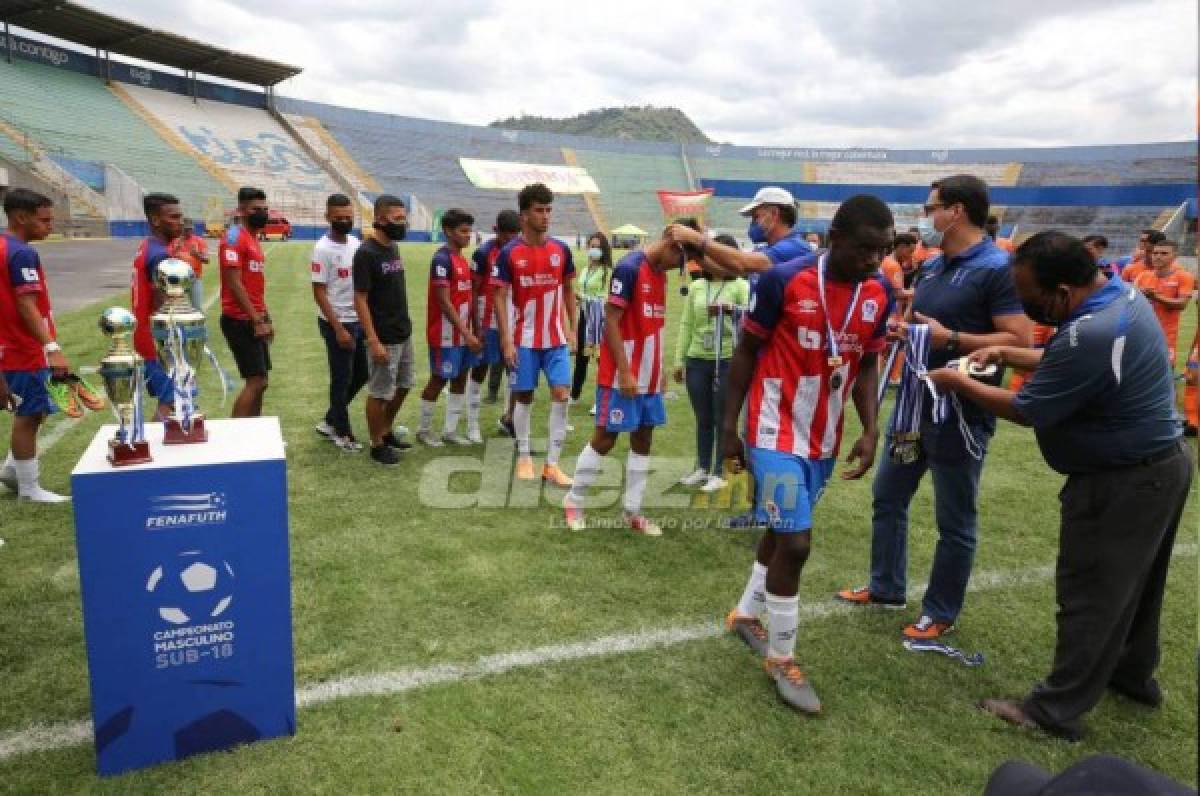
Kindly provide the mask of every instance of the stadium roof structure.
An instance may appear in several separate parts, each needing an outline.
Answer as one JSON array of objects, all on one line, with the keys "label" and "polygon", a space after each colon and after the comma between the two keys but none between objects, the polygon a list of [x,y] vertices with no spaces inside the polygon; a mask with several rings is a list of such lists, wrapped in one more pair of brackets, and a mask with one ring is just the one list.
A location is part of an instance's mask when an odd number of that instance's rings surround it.
[{"label": "stadium roof structure", "polygon": [[67,0],[0,0],[0,21],[32,31],[101,50],[172,67],[248,84],[269,87],[300,73],[300,68],[220,48],[113,16]]}]

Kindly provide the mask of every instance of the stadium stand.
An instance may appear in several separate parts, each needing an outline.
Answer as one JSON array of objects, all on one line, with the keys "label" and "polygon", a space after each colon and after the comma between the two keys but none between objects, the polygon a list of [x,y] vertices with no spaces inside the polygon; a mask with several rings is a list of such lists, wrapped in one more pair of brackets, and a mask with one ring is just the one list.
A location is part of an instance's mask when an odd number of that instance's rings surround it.
[{"label": "stadium stand", "polygon": [[[208,204],[228,197],[228,189],[201,168],[194,159],[171,148],[96,77],[18,59],[11,63],[0,61],[0,120],[21,138],[15,143],[25,154],[13,153],[10,145],[4,151],[35,165],[40,175],[52,170],[44,162],[55,155],[116,165],[138,183],[143,191],[170,191],[181,197],[187,212],[203,219]],[[74,208],[87,205],[99,217],[108,217],[107,202],[94,190],[90,198],[63,179]],[[0,139],[14,139],[0,128]]]},{"label": "stadium stand", "polygon": [[656,230],[663,225],[662,211],[655,192],[659,189],[687,191],[691,187],[680,155],[619,154],[609,151],[575,149],[568,150],[595,180],[600,190],[597,200],[610,229],[630,222],[648,231]]}]

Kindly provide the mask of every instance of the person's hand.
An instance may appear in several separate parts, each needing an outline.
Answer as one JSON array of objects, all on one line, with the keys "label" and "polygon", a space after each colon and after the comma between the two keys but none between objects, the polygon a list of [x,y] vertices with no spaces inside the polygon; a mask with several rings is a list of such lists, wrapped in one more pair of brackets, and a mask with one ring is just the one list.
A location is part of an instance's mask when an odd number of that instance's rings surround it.
[{"label": "person's hand", "polygon": [[464,336],[465,344],[472,353],[477,354],[482,351],[482,344],[479,339],[473,333],[468,331]]},{"label": "person's hand", "polygon": [[505,339],[502,344],[502,351],[505,363],[509,370],[514,370],[517,366],[517,353],[513,343],[509,340]]},{"label": "person's hand", "polygon": [[254,334],[256,338],[264,339],[270,342],[274,335],[272,326],[269,320],[261,319],[254,322],[253,326]]},{"label": "person's hand", "polygon": [[853,445],[845,461],[849,464],[857,463],[842,473],[842,480],[858,480],[872,468],[875,457],[878,440],[878,431],[872,430],[863,433]]},{"label": "person's hand", "polygon": [[336,343],[339,347],[346,350],[353,350],[355,347],[355,342],[353,336],[343,327],[339,327],[335,332]]},{"label": "person's hand", "polygon": [[989,365],[1003,366],[1005,363],[1002,346],[986,346],[971,353],[968,357],[970,362],[980,367],[985,367]]},{"label": "person's hand", "polygon": [[390,358],[386,347],[378,340],[374,340],[369,344],[370,350],[370,355],[373,362],[379,365],[384,365],[388,364]]},{"label": "person's hand", "polygon": [[907,340],[908,329],[909,323],[899,320],[892,320],[887,323],[885,338],[888,343],[900,342],[902,343]]},{"label": "person's hand", "polygon": [[928,378],[939,391],[945,393],[958,392],[965,383],[969,383],[972,378],[955,368],[943,367],[928,371]]},{"label": "person's hand", "polygon": [[926,324],[929,328],[929,334],[930,348],[937,349],[943,348],[950,337],[950,331],[945,326],[935,319],[914,311],[913,316],[914,320],[919,323]]},{"label": "person's hand", "polygon": [[69,363],[63,352],[60,350],[47,354],[47,363],[52,372],[55,377],[60,378],[65,377],[70,369]]},{"label": "person's hand", "polygon": [[684,379],[684,368],[681,366],[676,366],[673,371],[672,375],[675,383],[679,384],[683,383]]},{"label": "person's hand", "polygon": [[677,244],[688,244],[698,246],[705,242],[705,237],[703,233],[680,224],[671,224],[667,228],[664,234],[665,239]]},{"label": "person's hand", "polygon": [[743,442],[735,430],[727,430],[722,433],[721,452],[722,459],[727,463],[728,470],[732,474],[738,474],[746,469],[746,457]]},{"label": "person's hand", "polygon": [[619,371],[618,378],[619,392],[624,397],[629,398],[633,398],[637,396],[638,385],[631,372],[627,370]]},{"label": "person's hand", "polygon": [[10,390],[5,380],[0,376],[0,411],[15,411],[17,405],[16,396]]}]

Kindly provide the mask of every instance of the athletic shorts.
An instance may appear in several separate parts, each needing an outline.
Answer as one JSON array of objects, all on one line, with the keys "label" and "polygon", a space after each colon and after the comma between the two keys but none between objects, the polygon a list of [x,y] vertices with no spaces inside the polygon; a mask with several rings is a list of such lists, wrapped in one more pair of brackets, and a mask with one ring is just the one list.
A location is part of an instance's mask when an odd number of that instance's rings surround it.
[{"label": "athletic shorts", "polygon": [[571,384],[571,365],[567,345],[563,345],[552,348],[540,349],[517,347],[517,366],[513,375],[512,388],[515,392],[533,391],[537,387],[540,373],[544,373],[547,381],[551,387],[565,387]]},{"label": "athletic shorts", "polygon": [[[146,390],[162,404],[174,404],[174,385],[168,373],[158,360],[145,360],[143,370],[143,374]],[[193,367],[198,367],[200,363],[193,363]]]},{"label": "athletic shorts", "polygon": [[466,369],[470,367],[474,356],[467,347],[465,345],[450,347],[431,347],[429,351],[429,358],[430,374],[447,381],[455,379]]},{"label": "athletic shorts", "polygon": [[629,398],[622,395],[618,389],[600,386],[596,390],[596,426],[612,433],[632,432],[644,427],[655,427],[664,425],[666,421],[665,404],[661,393],[639,395]]},{"label": "athletic shorts", "polygon": [[413,385],[413,362],[414,358],[412,340],[399,344],[383,344],[388,353],[388,362],[380,364],[369,357],[367,389],[369,397],[388,402],[393,399],[398,388],[411,389]]},{"label": "athletic shorts", "polygon": [[220,327],[237,365],[240,376],[244,379],[259,376],[265,376],[272,368],[268,342],[254,335],[254,326],[252,321],[235,319],[223,314],[220,318]]},{"label": "athletic shorts", "polygon": [[834,469],[835,458],[815,460],[769,449],[751,447],[748,454],[750,470],[755,482],[755,513],[758,520],[774,531],[784,533],[810,532],[812,525],[812,513]]},{"label": "athletic shorts", "polygon": [[483,365],[492,365],[503,361],[503,356],[500,344],[499,330],[495,329],[488,329],[484,333],[482,350],[477,354],[472,354],[471,368]]},{"label": "athletic shorts", "polygon": [[52,414],[60,410],[49,394],[47,387],[51,372],[48,368],[34,370],[24,370],[4,371],[3,374],[11,393],[18,397],[19,403],[14,413],[18,416],[36,416]]}]

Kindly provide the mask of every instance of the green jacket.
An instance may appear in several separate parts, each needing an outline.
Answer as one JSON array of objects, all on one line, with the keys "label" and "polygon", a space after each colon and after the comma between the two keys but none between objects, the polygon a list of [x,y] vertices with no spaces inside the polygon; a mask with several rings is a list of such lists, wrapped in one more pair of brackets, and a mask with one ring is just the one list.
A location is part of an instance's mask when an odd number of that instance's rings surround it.
[{"label": "green jacket", "polygon": [[588,262],[581,267],[577,273],[578,280],[576,284],[576,291],[581,299],[595,299],[604,300],[607,296],[611,274],[611,269],[606,269],[599,265]]},{"label": "green jacket", "polygon": [[[748,305],[750,291],[749,282],[742,277],[728,281],[718,280],[711,282],[702,278],[689,283],[676,345],[675,362],[677,366],[685,365],[687,358],[714,360],[716,355],[715,346],[716,317],[709,317],[707,308],[709,304],[724,304],[744,307]],[[732,321],[727,315],[722,332],[721,359],[729,359],[732,354]]]}]

